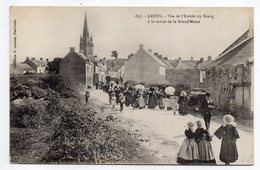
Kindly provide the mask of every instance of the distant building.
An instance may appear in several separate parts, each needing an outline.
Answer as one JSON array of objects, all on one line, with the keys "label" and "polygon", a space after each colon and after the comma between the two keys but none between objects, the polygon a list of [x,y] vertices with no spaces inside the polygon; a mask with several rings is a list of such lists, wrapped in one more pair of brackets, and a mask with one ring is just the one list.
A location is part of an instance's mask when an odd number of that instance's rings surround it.
[{"label": "distant building", "polygon": [[81,83],[87,86],[93,86],[93,85],[94,65],[91,60],[91,58],[87,58],[83,53],[79,52],[75,52],[75,48],[71,46],[70,51],[61,61],[60,64],[60,69],[59,73],[64,76],[68,77],[70,79],[79,83]]},{"label": "distant building", "polygon": [[101,82],[105,83],[106,81],[106,77],[108,74],[107,75],[108,71],[107,73],[106,59],[104,58],[102,59],[97,59],[93,62],[94,64],[94,74],[93,83],[96,84],[97,82]]},{"label": "distant building", "polygon": [[16,63],[15,65],[13,64],[10,65],[10,74],[13,75],[18,75],[36,73],[34,69],[26,63]]},{"label": "distant building", "polygon": [[208,60],[204,61],[204,58],[200,58],[200,60],[194,60],[192,56],[190,60],[182,60],[181,56],[177,59],[173,60],[168,60],[168,62],[175,68],[171,69],[167,69],[167,80],[171,85],[183,84],[187,85],[192,88],[204,88],[205,86],[205,81],[204,81],[206,77],[205,66],[206,65],[212,61],[211,57],[209,55]]},{"label": "distant building", "polygon": [[173,68],[172,66],[159,55],[155,53],[153,55],[152,50],[146,51],[143,46],[142,43],[139,47],[139,48],[135,54],[124,64],[124,79],[123,77],[124,82],[130,80],[132,80],[138,82],[142,82],[148,84],[163,83],[167,83],[166,76],[166,69],[170,69]]},{"label": "distant building", "polygon": [[40,60],[34,59],[36,58],[31,58],[31,59],[28,57],[26,57],[26,60],[22,63],[26,63],[27,64],[34,69],[35,73],[39,73],[41,74],[46,73],[46,68],[48,63],[48,59],[44,60],[43,58],[40,58]]},{"label": "distant building", "polygon": [[108,75],[113,79],[119,79],[124,77],[124,65],[127,60],[128,59],[119,58],[115,58],[117,59],[110,60],[106,60],[107,69],[108,71]]}]

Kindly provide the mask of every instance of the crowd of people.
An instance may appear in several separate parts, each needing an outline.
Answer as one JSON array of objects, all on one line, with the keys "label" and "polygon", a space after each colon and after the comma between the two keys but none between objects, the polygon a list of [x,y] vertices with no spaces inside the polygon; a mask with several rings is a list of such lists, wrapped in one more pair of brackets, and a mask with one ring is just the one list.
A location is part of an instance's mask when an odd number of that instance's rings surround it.
[{"label": "crowd of people", "polygon": [[119,83],[113,83],[109,82],[107,83],[103,83],[101,86],[100,84],[96,86],[96,89],[101,89],[106,92],[108,93],[109,98],[109,102],[112,106],[113,109],[118,103],[120,106],[120,111],[123,111],[124,106],[129,107],[140,109],[149,108],[149,109],[153,109],[158,108],[162,110],[168,110],[173,112],[173,114],[187,115],[188,114],[187,103],[188,98],[187,97],[187,93],[184,91],[181,92],[179,96],[175,95],[174,96],[174,92],[171,94],[165,92],[165,88],[161,87],[154,86],[149,88],[145,88],[141,86],[139,87],[141,88],[137,88],[130,86],[126,86],[126,87]]},{"label": "crowd of people", "polygon": [[[209,93],[206,93],[199,101],[197,107],[196,107],[203,117],[206,129],[203,129],[201,120],[196,122],[197,127],[194,131],[194,123],[190,121],[187,125],[187,128],[184,133],[186,137],[181,146],[178,154],[177,163],[186,165],[195,164],[206,164],[215,165],[216,163],[211,143],[213,137],[216,136],[217,138],[222,140],[219,159],[227,165],[238,160],[238,153],[236,143],[236,141],[239,137],[234,117],[232,115],[228,114],[223,117],[224,124],[215,131],[214,135],[210,135],[209,131],[211,116],[211,110],[215,107]],[[133,86],[124,86],[120,83],[106,82],[108,83],[97,84],[95,89],[100,89],[108,93],[109,102],[113,110],[117,104],[120,105],[120,111],[123,111],[124,106],[140,109],[148,108],[151,109],[160,108],[158,109],[172,111],[174,115],[178,113],[183,116],[188,114],[188,110],[187,103],[189,99],[185,91],[181,91],[179,95],[175,95],[174,91],[170,93],[164,88],[155,86],[147,88],[141,85]]]}]

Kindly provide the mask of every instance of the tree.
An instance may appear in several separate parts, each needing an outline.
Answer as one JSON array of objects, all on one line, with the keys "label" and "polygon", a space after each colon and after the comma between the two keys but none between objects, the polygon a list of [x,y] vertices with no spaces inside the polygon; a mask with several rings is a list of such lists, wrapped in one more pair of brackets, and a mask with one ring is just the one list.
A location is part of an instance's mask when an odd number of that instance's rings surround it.
[{"label": "tree", "polygon": [[54,60],[49,62],[48,63],[46,69],[47,70],[49,74],[59,74],[60,63],[62,59],[63,58],[56,57],[58,58],[54,58]]},{"label": "tree", "polygon": [[118,57],[118,53],[115,49],[114,51],[113,49],[111,57],[114,57],[116,60]]}]

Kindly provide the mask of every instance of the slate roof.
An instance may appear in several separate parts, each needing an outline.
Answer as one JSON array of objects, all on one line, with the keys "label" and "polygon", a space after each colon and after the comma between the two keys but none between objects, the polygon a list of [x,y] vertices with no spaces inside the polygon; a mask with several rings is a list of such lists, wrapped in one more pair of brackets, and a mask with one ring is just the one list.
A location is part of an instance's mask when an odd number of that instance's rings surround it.
[{"label": "slate roof", "polygon": [[73,52],[75,53],[80,57],[86,62],[88,62],[88,63],[93,65],[93,64],[90,58],[85,56],[83,53],[79,52]]},{"label": "slate roof", "polygon": [[17,62],[16,67],[15,69],[12,63],[10,66],[10,74],[23,74],[24,71],[32,71],[30,72],[36,71],[26,63],[18,63]]},{"label": "slate roof", "polygon": [[155,56],[165,64],[167,68],[174,68],[168,61],[164,59],[159,57],[160,56]]},{"label": "slate roof", "polygon": [[195,66],[200,62],[197,60],[180,60],[176,68],[179,69],[191,69],[195,68]]},{"label": "slate roof", "polygon": [[[220,65],[234,65],[242,63],[244,63],[248,60],[253,59],[253,35],[248,35],[249,31],[246,31],[245,33],[240,36],[237,40],[228,47],[213,61],[206,66],[207,68]],[[250,48],[247,55],[240,55],[240,51],[247,47]]]},{"label": "slate roof", "polygon": [[178,66],[180,60],[177,59],[173,60],[171,60],[171,59],[167,61],[175,68]]},{"label": "slate roof", "polygon": [[45,67],[47,66],[47,61],[43,60],[34,60],[30,59],[32,62],[38,66]]}]

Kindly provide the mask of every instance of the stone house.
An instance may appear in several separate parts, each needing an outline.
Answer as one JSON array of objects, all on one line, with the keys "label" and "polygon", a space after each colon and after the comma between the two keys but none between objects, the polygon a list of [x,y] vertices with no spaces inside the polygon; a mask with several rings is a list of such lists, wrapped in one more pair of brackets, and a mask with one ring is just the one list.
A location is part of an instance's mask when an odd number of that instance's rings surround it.
[{"label": "stone house", "polygon": [[206,83],[208,92],[211,94],[215,102],[219,108],[225,111],[229,111],[233,113],[241,114],[246,117],[248,116],[252,116],[253,110],[253,52],[253,48],[254,44],[252,32],[248,30],[235,41],[220,54],[216,59],[206,66]]},{"label": "stone house", "polygon": [[30,66],[26,63],[14,63],[16,64],[11,64],[10,67],[10,75],[20,75],[28,73],[35,73],[35,70]]},{"label": "stone house", "polygon": [[174,68],[157,53],[153,54],[151,50],[146,51],[143,46],[142,43],[139,47],[139,48],[135,54],[124,64],[124,74],[123,81],[125,82],[129,80],[132,80],[141,83],[152,84],[161,83],[159,84],[167,83],[166,76],[166,70],[169,69]]},{"label": "stone house", "polygon": [[110,60],[106,60],[107,69],[108,71],[108,75],[113,79],[119,79],[124,77],[124,66],[128,59],[120,58],[115,58],[117,59]]},{"label": "stone house", "polygon": [[95,60],[93,61],[94,65],[94,72],[93,83],[96,84],[97,82],[101,82],[105,83],[106,81],[106,77],[108,74],[107,75],[107,70],[106,61],[104,57],[103,59]]},{"label": "stone house", "polygon": [[37,73],[41,74],[46,73],[46,69],[48,61],[48,59],[44,60],[42,59],[44,58],[40,58],[40,60],[34,59],[36,58],[31,58],[31,59],[28,57],[26,57],[26,59],[23,63],[27,64],[35,70],[35,73]]},{"label": "stone house", "polygon": [[174,85],[182,84],[187,85],[192,88],[204,88],[205,86],[205,81],[204,83],[205,75],[204,65],[207,65],[210,61],[211,63],[211,58],[209,55],[208,60],[204,61],[204,58],[200,58],[200,60],[194,60],[192,56],[190,60],[182,60],[181,56],[177,59],[173,60],[168,60],[170,64],[175,68],[171,69],[167,69],[166,74],[167,80],[169,84]]},{"label": "stone house", "polygon": [[91,58],[87,58],[82,52],[75,52],[75,48],[73,47],[71,47],[69,53],[61,60],[60,65],[60,74],[64,76],[69,78],[69,79],[78,83],[82,84],[87,87],[92,87],[93,85],[94,65],[91,60]]}]

